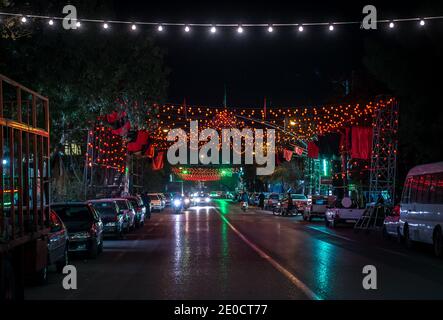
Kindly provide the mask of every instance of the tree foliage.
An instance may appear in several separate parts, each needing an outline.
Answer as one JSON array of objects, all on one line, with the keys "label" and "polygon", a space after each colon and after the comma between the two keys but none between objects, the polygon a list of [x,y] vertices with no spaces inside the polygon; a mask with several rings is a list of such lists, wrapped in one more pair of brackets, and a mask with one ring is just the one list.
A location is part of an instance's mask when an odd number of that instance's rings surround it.
[{"label": "tree foliage", "polygon": [[[145,34],[139,33],[128,34],[127,28],[117,26],[111,31],[102,30],[93,24],[83,26],[77,30],[62,30],[61,27],[51,29],[42,22],[32,21],[32,36],[15,39],[2,39],[0,49],[0,72],[26,85],[48,97],[50,102],[53,141],[58,141],[70,131],[74,136],[90,126],[90,122],[100,115],[123,108],[128,114],[133,126],[143,127],[154,103],[161,103],[166,95],[168,70],[164,67],[163,60],[164,52],[154,45],[153,41]],[[96,9],[99,5],[99,1],[79,1],[79,10],[84,7],[83,14]],[[125,103],[116,103],[117,99]]]}]

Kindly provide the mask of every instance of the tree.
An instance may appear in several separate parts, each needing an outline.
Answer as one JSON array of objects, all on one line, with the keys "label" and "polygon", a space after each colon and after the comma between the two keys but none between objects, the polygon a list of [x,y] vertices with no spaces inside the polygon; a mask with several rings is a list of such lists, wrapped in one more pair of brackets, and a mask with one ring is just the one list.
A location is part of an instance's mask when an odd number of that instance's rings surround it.
[{"label": "tree", "polygon": [[[129,37],[127,28],[117,26],[110,32],[99,30],[92,24],[78,30],[48,30],[47,26],[34,20],[31,37],[2,39],[0,52],[1,56],[0,67],[1,72],[49,97],[51,113],[53,142],[63,142],[67,134],[74,138],[84,135],[83,130],[87,129],[96,117],[117,109],[126,109],[133,126],[143,127],[154,103],[162,103],[166,95],[168,70],[164,67],[163,60],[164,52],[156,46],[150,38],[141,33],[132,33]],[[89,10],[95,10],[97,1],[80,1]],[[124,104],[116,103],[118,98]]]}]

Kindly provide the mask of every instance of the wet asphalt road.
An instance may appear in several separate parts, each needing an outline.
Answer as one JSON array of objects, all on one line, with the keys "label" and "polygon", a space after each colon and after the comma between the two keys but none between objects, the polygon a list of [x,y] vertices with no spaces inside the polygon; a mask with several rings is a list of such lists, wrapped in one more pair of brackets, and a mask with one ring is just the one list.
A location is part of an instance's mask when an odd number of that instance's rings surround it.
[{"label": "wet asphalt road", "polygon": [[[87,260],[78,255],[70,261],[78,270],[78,289],[66,291],[62,287],[62,275],[51,271],[48,285],[41,287],[27,287],[25,294],[26,299],[196,299],[422,299],[443,298],[443,261],[432,257],[430,248],[421,246],[410,251],[394,241],[384,241],[379,234],[355,234],[351,228],[328,229],[321,221],[310,223],[302,221],[300,217],[278,217],[263,211],[252,209],[243,214],[238,205],[225,201],[219,201],[216,206],[189,210],[180,215],[175,215],[169,210],[154,214],[152,218],[144,227],[129,234],[122,240],[106,239],[103,253],[95,260]],[[365,265],[374,265],[377,269],[377,290],[364,290],[362,284],[363,277],[362,270]]]}]

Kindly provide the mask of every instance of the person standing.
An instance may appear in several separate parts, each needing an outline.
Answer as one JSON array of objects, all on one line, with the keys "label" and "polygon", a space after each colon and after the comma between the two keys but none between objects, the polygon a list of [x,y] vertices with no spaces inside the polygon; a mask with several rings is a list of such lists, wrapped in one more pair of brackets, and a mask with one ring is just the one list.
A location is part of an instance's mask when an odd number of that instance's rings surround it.
[{"label": "person standing", "polygon": [[262,191],[259,195],[259,207],[263,210],[264,210],[264,206],[265,196]]}]

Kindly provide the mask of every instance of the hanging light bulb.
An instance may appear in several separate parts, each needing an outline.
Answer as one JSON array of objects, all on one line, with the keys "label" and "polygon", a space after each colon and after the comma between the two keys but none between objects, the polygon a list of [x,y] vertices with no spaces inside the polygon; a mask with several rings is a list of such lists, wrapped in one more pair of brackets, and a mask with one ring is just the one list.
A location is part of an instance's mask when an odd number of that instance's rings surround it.
[{"label": "hanging light bulb", "polygon": [[110,26],[106,23],[104,23],[103,26],[104,29],[108,29],[109,27]]},{"label": "hanging light bulb", "polygon": [[271,25],[269,25],[267,31],[270,33],[272,33],[274,30],[273,26]]},{"label": "hanging light bulb", "polygon": [[421,19],[419,23],[420,26],[424,26],[426,24],[425,21],[426,20]]},{"label": "hanging light bulb", "polygon": [[190,32],[190,27],[186,25],[184,29],[184,30],[186,33]]},{"label": "hanging light bulb", "polygon": [[303,32],[304,31],[304,27],[303,26],[299,26],[298,30],[299,32]]},{"label": "hanging light bulb", "polygon": [[21,19],[22,24],[23,23],[26,23],[27,21],[27,19],[24,15]]},{"label": "hanging light bulb", "polygon": [[76,22],[76,27],[79,28],[81,27],[81,22],[79,21]]},{"label": "hanging light bulb", "polygon": [[329,31],[334,31],[334,25],[330,24],[332,25],[329,25]]},{"label": "hanging light bulb", "polygon": [[243,29],[241,25],[239,25],[237,29],[237,31],[239,34],[243,33]]},{"label": "hanging light bulb", "polygon": [[48,22],[49,25],[52,26],[54,25],[54,22],[51,18]]},{"label": "hanging light bulb", "polygon": [[135,31],[137,28],[138,27],[134,24],[132,24],[131,29],[131,30]]},{"label": "hanging light bulb", "polygon": [[395,26],[394,22],[390,22],[389,24],[389,28],[393,29]]},{"label": "hanging light bulb", "polygon": [[211,33],[216,33],[217,30],[215,26],[212,26],[210,30]]},{"label": "hanging light bulb", "polygon": [[160,24],[157,28],[158,31],[161,32],[164,30],[163,26],[161,25]]}]

